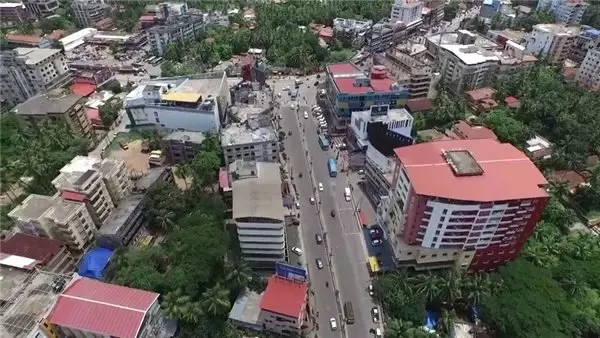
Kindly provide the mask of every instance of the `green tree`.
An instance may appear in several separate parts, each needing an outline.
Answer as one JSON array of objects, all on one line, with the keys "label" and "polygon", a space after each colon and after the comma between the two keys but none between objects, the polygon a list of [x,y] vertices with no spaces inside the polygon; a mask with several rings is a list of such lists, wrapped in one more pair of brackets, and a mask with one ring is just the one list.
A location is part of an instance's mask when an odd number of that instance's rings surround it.
[{"label": "green tree", "polygon": [[444,20],[446,21],[450,21],[454,19],[460,10],[460,2],[456,0],[452,0],[444,4]]},{"label": "green tree", "polygon": [[177,289],[168,293],[164,297],[161,306],[165,313],[170,317],[178,320],[182,320],[188,323],[194,324],[198,322],[203,314],[199,303],[193,302],[191,297],[183,293],[182,289]]},{"label": "green tree", "polygon": [[226,265],[226,275],[225,279],[233,294],[237,296],[240,292],[242,290],[249,285],[249,283],[252,277],[252,271],[246,262],[242,260],[238,259],[230,262]]},{"label": "green tree", "polygon": [[154,246],[148,247],[136,247],[118,255],[116,259],[116,265],[115,276],[113,281],[117,284],[161,293],[169,289],[164,279],[168,266],[168,260],[167,255],[161,247]]},{"label": "green tree", "polygon": [[502,142],[507,142],[519,146],[525,143],[528,139],[530,135],[530,132],[524,124],[512,117],[508,111],[503,109],[494,109],[487,114],[483,120],[484,123],[491,128]]},{"label": "green tree", "polygon": [[114,98],[100,106],[99,112],[104,126],[109,127],[113,125],[118,118],[123,105],[122,99]]},{"label": "green tree", "polygon": [[590,2],[589,5],[583,15],[581,22],[582,25],[588,25],[592,27],[600,27],[600,4],[596,2]]},{"label": "green tree", "polygon": [[510,337],[514,338],[527,337],[568,337],[565,320],[565,316],[570,310],[565,293],[553,280],[549,271],[538,267],[524,260],[520,260],[500,268],[498,276],[503,282],[502,291],[485,296],[481,305],[483,321],[497,332],[499,337]]},{"label": "green tree", "polygon": [[202,294],[202,298],[201,302],[202,306],[208,314],[217,317],[226,314],[230,309],[231,305],[229,299],[229,290],[224,288],[219,284],[217,284],[211,288],[207,290]]}]

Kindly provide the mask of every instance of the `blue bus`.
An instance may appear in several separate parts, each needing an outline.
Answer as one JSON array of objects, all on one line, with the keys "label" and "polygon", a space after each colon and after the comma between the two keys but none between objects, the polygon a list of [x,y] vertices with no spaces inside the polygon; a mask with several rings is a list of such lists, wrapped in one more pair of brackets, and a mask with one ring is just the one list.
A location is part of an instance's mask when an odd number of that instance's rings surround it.
[{"label": "blue bus", "polygon": [[329,158],[328,163],[328,169],[330,177],[336,177],[337,175],[337,169],[336,160],[332,158]]},{"label": "blue bus", "polygon": [[318,140],[320,147],[321,145],[322,150],[329,150],[329,142],[326,137],[322,134],[320,135],[318,135]]}]

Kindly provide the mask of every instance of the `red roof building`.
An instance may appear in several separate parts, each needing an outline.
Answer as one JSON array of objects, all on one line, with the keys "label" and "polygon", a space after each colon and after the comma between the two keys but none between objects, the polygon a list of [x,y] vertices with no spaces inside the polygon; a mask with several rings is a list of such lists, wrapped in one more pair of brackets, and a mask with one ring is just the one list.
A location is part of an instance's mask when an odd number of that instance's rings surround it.
[{"label": "red roof building", "polygon": [[79,278],[66,287],[47,316],[47,321],[55,326],[57,332],[61,332],[66,336],[76,336],[93,335],[126,338],[136,338],[152,321],[150,317],[157,315],[159,310],[158,300],[159,294],[155,293],[102,282],[85,278]]},{"label": "red roof building", "polygon": [[452,127],[452,130],[456,136],[460,139],[488,139],[497,140],[497,137],[493,131],[483,126],[473,126],[465,121],[460,121]]},{"label": "red roof building", "polygon": [[92,84],[84,83],[76,83],[72,85],[71,86],[71,90],[73,94],[85,97],[87,97],[94,93],[96,89],[96,86]]},{"label": "red roof building", "polygon": [[308,298],[308,285],[304,282],[289,280],[276,276],[271,276],[268,281],[267,287],[260,302],[261,313],[258,320],[263,323],[270,332],[283,333],[282,330],[289,329],[290,323],[299,331],[305,319],[305,310]]},{"label": "red roof building", "polygon": [[510,144],[504,144],[492,139],[475,139],[432,142],[394,149],[400,167],[394,175],[392,187],[397,191],[391,196],[399,196],[389,205],[387,227],[390,238],[397,238],[395,245],[396,260],[402,265],[423,269],[456,267],[478,271],[494,269],[500,265],[517,257],[541,216],[549,198],[546,190],[548,183],[542,174],[526,155]]},{"label": "red roof building", "polygon": [[496,91],[492,88],[488,87],[477,89],[465,92],[465,93],[469,106],[476,112],[482,113],[498,106],[497,102],[493,98]]},{"label": "red roof building", "polygon": [[427,98],[416,98],[418,99],[413,99],[407,101],[406,108],[411,114],[418,113],[427,113],[432,111],[433,109],[433,104],[431,100]]},{"label": "red roof building", "polygon": [[[67,252],[64,244],[60,241],[48,238],[29,235],[22,233],[17,233],[12,236],[0,241],[0,265],[5,265],[30,270],[36,267],[41,267],[48,271],[57,272],[62,272],[71,262],[72,257]],[[25,263],[15,265],[16,262]]]}]

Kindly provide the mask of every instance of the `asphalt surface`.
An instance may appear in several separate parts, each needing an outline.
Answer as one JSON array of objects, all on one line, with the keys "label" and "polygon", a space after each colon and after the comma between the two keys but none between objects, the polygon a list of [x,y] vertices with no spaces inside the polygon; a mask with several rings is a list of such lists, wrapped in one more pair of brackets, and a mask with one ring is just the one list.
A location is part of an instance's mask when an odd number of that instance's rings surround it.
[{"label": "asphalt surface", "polygon": [[[316,103],[316,89],[314,85],[316,79],[313,75],[308,82],[303,76],[305,83],[300,86],[298,101],[292,102],[290,97],[283,87],[287,86],[294,87],[293,79],[280,79],[275,81],[274,86],[275,93],[281,93],[279,113],[284,117],[281,122],[284,132],[292,131],[292,136],[288,135],[284,144],[293,169],[292,173],[300,196],[301,212],[301,228],[305,258],[309,268],[311,288],[315,295],[311,298],[312,303],[319,315],[316,319],[319,329],[315,332],[318,337],[340,337],[340,329],[345,331],[347,338],[364,338],[374,336],[368,331],[376,326],[372,322],[370,312],[375,304],[366,291],[370,280],[366,264],[367,254],[364,238],[358,222],[352,202],[346,202],[343,195],[345,187],[349,186],[348,177],[340,171],[345,165],[338,163],[338,176],[334,178],[329,177],[327,162],[329,157],[336,157],[334,150],[322,151],[317,141],[317,128],[309,108]],[[340,306],[347,301],[352,301],[355,317],[355,324],[347,325],[342,322],[343,316]],[[324,235],[327,246],[316,244],[315,233],[320,233]],[[332,317],[337,319],[339,328],[334,333],[329,326],[329,321]],[[316,269],[315,258],[321,258],[326,266],[323,270]],[[308,200],[313,195],[321,204],[311,205]],[[316,188],[320,181],[325,188],[320,193]],[[327,248],[330,249],[331,268],[329,270]],[[304,110],[309,112],[309,119],[303,119]],[[299,109],[290,107],[290,102],[295,106],[300,103]],[[331,217],[331,210],[335,210],[335,217]],[[334,290],[339,290],[338,299]],[[297,178],[301,171],[303,178]]]}]

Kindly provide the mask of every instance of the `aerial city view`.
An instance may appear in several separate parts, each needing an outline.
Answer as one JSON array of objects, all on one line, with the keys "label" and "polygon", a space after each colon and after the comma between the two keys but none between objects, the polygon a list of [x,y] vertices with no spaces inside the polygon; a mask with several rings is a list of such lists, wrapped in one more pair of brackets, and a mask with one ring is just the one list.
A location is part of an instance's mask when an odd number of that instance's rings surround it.
[{"label": "aerial city view", "polygon": [[383,338],[600,338],[600,0],[212,0],[189,2],[98,0],[0,0],[0,338],[112,337],[117,338]]}]

